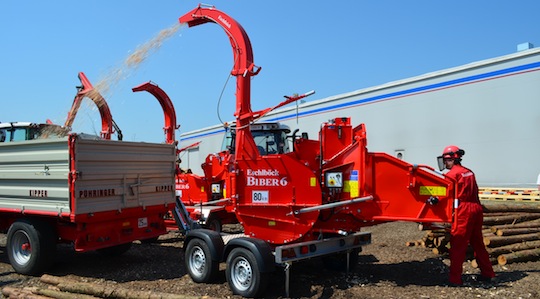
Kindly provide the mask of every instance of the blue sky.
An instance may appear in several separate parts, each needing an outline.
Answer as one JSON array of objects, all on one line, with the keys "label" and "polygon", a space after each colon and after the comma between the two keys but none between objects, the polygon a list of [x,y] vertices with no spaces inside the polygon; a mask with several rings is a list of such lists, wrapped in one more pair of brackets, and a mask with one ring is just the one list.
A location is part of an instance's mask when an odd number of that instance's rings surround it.
[{"label": "blue sky", "polygon": [[[482,0],[476,1],[392,1],[388,0],[374,1],[231,1],[217,0],[207,2],[234,18],[244,27],[252,42],[255,64],[263,68],[252,81],[252,108],[258,110],[277,104],[287,95],[315,90],[316,94],[306,100],[313,100],[516,52],[517,44],[528,42],[540,47],[540,0],[511,1]],[[76,93],[78,71],[83,71],[94,85],[116,68],[139,46],[154,38],[160,31],[177,24],[178,18],[197,6],[199,1],[164,0],[160,1],[123,0],[113,1],[16,1],[4,1],[0,13],[1,47],[0,64],[0,122],[21,121],[44,122],[47,118],[62,125]],[[132,87],[151,80],[164,89],[173,101],[181,127],[177,134],[217,124],[217,104],[233,64],[232,52],[227,36],[218,25],[210,23],[191,28],[182,27],[143,63],[105,95],[115,120],[122,129],[126,140],[149,141],[163,141],[163,116],[159,105],[149,93],[131,93]],[[100,130],[99,115],[88,102],[84,104],[74,125],[74,131],[92,133]],[[235,106],[235,81],[232,77],[225,88],[219,111],[222,120],[232,120]]]}]

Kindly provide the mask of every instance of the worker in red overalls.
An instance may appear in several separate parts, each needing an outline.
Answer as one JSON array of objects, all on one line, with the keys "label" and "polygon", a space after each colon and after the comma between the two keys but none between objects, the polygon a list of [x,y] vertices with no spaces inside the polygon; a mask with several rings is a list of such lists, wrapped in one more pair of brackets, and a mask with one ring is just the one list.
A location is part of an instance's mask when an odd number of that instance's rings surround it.
[{"label": "worker in red overalls", "polygon": [[483,239],[482,229],[483,221],[483,209],[479,200],[478,193],[478,188],[474,173],[470,169],[466,168],[461,165],[461,157],[466,153],[455,145],[451,145],[444,148],[442,156],[438,156],[439,167],[442,171],[443,167],[450,171],[445,175],[456,182],[457,197],[454,205],[455,209],[455,215],[451,233],[450,266],[450,273],[449,280],[452,285],[463,285],[462,277],[463,263],[465,260],[467,247],[469,243],[474,251],[476,260],[481,271],[481,275],[476,280],[488,283],[495,275]]}]

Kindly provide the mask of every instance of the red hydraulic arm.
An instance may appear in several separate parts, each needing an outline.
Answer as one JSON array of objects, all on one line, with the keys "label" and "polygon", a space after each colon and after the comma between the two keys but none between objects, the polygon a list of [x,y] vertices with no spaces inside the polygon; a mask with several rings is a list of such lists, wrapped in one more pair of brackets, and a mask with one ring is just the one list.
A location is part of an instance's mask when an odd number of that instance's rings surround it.
[{"label": "red hydraulic arm", "polygon": [[166,142],[169,144],[172,144],[176,142],[175,137],[175,131],[178,127],[176,121],[176,116],[174,107],[170,99],[166,93],[157,85],[152,82],[146,82],[132,89],[133,92],[146,91],[154,95],[159,102],[162,108],[164,113],[165,123],[164,130],[166,138]]},{"label": "red hydraulic arm", "polygon": [[255,66],[251,44],[248,35],[240,24],[235,20],[226,14],[216,9],[212,6],[205,6],[199,5],[198,7],[179,18],[180,23],[187,23],[189,27],[195,26],[210,22],[213,22],[219,25],[224,29],[230,40],[234,56],[234,67],[230,74],[237,77],[236,96],[236,110],[235,115],[237,122],[236,146],[235,157],[239,157],[255,159],[259,154],[250,131],[249,127],[254,117],[254,114],[251,109],[250,98],[250,83],[251,77],[257,75],[261,68]]},{"label": "red hydraulic arm", "polygon": [[253,113],[255,118],[261,118],[268,113],[276,109],[291,103],[294,102],[311,95],[315,93],[313,90],[301,95],[285,96],[286,100],[273,107],[270,107]]},{"label": "red hydraulic arm", "polygon": [[88,97],[90,99],[95,103],[98,108],[101,117],[102,125],[101,137],[105,139],[110,139],[112,134],[114,133],[113,128],[113,121],[111,113],[108,105],[105,100],[97,90],[95,90],[90,82],[83,72],[79,72],[78,76],[80,81],[82,85],[77,87],[78,91],[74,99],[72,106],[70,110],[66,121],[64,127],[70,130],[80,106],[82,101],[84,97]]}]

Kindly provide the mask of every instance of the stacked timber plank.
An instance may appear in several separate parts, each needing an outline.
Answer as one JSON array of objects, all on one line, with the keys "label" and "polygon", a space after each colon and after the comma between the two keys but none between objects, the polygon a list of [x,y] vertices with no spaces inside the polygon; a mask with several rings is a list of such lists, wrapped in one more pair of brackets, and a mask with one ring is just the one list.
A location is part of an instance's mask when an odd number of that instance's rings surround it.
[{"label": "stacked timber plank", "polygon": [[506,188],[484,187],[479,187],[479,196],[480,200],[490,200],[513,201],[536,202],[540,203],[540,190],[536,189],[524,188]]},{"label": "stacked timber plank", "polygon": [[[518,262],[535,261],[540,260],[540,201],[482,200],[482,204],[484,208],[484,225],[483,229],[484,241],[492,263],[502,265]],[[419,228],[426,231],[426,235],[420,240],[406,243],[407,246],[420,246],[431,249],[436,254],[446,254],[451,246],[450,239],[450,227],[427,227],[422,226]],[[471,262],[473,267],[478,267],[474,258]]]}]

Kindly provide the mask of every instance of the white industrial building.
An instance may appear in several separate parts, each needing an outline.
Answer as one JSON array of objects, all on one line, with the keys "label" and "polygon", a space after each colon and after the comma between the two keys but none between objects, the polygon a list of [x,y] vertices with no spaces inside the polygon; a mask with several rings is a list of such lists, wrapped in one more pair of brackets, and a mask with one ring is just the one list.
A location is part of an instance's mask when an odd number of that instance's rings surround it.
[{"label": "white industrial building", "polygon": [[[307,132],[311,139],[317,139],[320,124],[335,117],[350,116],[354,125],[362,123],[366,124],[369,151],[374,152],[384,152],[396,155],[401,154],[403,159],[411,163],[428,165],[437,168],[436,158],[446,145],[454,144],[466,150],[463,164],[475,171],[479,185],[483,187],[536,187],[536,179],[540,171],[540,74],[540,49],[533,48],[502,56],[385,84],[304,103],[294,104],[268,114],[260,121],[284,123],[292,129],[299,128],[301,132]],[[221,150],[225,130],[221,125],[217,125],[181,134],[180,148],[201,141],[198,145],[182,153],[182,167],[190,168],[196,173],[201,173],[200,165],[208,154]]]}]

